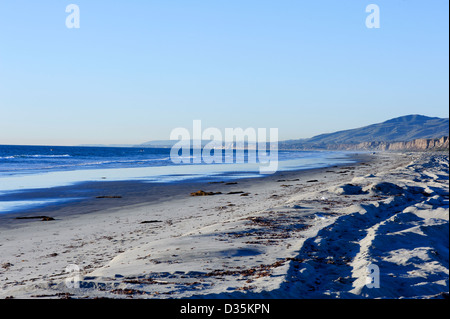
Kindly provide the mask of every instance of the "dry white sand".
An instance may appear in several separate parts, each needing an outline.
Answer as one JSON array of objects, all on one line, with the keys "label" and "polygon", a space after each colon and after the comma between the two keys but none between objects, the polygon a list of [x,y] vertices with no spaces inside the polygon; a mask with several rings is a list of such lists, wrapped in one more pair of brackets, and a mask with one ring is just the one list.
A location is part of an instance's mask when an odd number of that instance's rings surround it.
[{"label": "dry white sand", "polygon": [[[90,212],[83,214],[57,214],[54,221],[2,219],[0,227],[0,297],[31,298],[92,298],[97,297],[120,298],[424,298],[443,297],[449,290],[449,179],[448,154],[404,153],[376,153],[359,164],[308,171],[288,172],[261,179],[238,180],[236,184],[228,185],[224,183],[178,186],[183,193],[168,200],[135,203],[113,208],[89,206]],[[369,288],[367,284],[367,265],[376,265],[379,270],[379,287]],[[199,189],[223,193],[213,196],[188,196]],[[81,272],[67,272],[69,265],[76,265]],[[227,193],[243,191],[248,196]]]}]

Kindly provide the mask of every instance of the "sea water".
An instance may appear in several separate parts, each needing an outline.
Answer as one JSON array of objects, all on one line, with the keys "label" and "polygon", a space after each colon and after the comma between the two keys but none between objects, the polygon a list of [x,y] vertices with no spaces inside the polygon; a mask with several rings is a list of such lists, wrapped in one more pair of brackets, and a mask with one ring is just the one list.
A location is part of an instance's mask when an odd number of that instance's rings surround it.
[{"label": "sea water", "polygon": [[[38,146],[22,146],[0,145],[0,213],[12,212],[19,209],[29,208],[52,203],[71,200],[70,196],[63,199],[51,198],[42,198],[24,201],[15,200],[13,195],[21,192],[42,191],[46,189],[86,182],[125,181],[137,181],[159,183],[173,183],[196,179],[204,180],[249,178],[261,176],[259,170],[261,163],[247,163],[247,152],[243,153],[244,158],[238,159],[235,151],[233,164],[208,164],[204,163],[196,164],[174,164],[170,157],[170,148],[101,147]],[[278,171],[297,170],[325,167],[353,162],[346,152],[324,151],[278,151]]]}]

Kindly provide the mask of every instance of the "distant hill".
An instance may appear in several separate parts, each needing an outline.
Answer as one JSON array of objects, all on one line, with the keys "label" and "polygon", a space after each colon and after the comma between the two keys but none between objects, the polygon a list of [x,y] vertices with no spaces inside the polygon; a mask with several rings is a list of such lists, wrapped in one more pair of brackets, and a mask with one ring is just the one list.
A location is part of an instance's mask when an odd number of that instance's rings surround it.
[{"label": "distant hill", "polygon": [[[435,145],[435,148],[448,147],[448,140],[438,140],[445,136],[449,136],[449,118],[428,117],[421,115],[408,115],[388,120],[384,122],[358,128],[323,134],[306,139],[291,140],[279,142],[279,149],[386,149],[399,149],[403,145],[410,147],[415,144],[419,149],[430,147],[425,145]],[[171,148],[179,140],[156,140],[133,146],[136,147]],[[233,143],[225,143],[224,148],[233,148]],[[211,141],[202,141],[202,145],[204,146]],[[428,139],[437,141],[422,141]]]},{"label": "distant hill", "polygon": [[308,139],[292,140],[280,142],[280,148],[297,149],[315,148],[326,149],[340,148],[339,145],[350,145],[371,142],[393,143],[396,142],[407,142],[419,139],[434,139],[449,135],[449,119],[445,118],[429,117],[421,115],[408,115],[388,120],[384,122],[359,128],[318,135]]},{"label": "distant hill", "polygon": [[[173,147],[176,143],[180,142],[180,140],[154,140],[156,141],[151,141],[143,143],[143,144],[136,145],[133,147],[152,148],[169,148]],[[202,147],[204,147],[212,141],[210,140],[185,140],[187,141],[183,141],[189,146],[194,145],[194,142],[201,143]],[[226,143],[222,143],[222,147],[226,149],[229,149],[234,147],[235,143],[227,142]]]},{"label": "distant hill", "polygon": [[138,147],[159,148],[171,148],[174,144],[178,142],[178,140],[154,140],[156,141],[151,141],[136,145],[133,147]]}]

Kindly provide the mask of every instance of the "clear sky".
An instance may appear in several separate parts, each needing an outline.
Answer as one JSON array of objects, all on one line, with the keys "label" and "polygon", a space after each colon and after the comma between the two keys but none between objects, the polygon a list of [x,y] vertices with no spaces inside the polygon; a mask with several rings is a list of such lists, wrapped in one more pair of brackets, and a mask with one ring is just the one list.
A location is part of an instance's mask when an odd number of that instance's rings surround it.
[{"label": "clear sky", "polygon": [[[0,5],[0,144],[30,144],[63,145],[110,143],[136,144],[151,140],[168,139],[172,128],[181,127],[191,129],[193,120],[202,120],[203,127],[279,128],[279,139],[304,138],[323,133],[358,127],[409,114],[448,117],[449,95],[449,7],[448,0],[313,0],[122,0],[1,0]],[[66,6],[73,3],[80,7],[80,29],[66,28]],[[366,6],[373,3],[380,7],[380,29],[366,28]]]}]

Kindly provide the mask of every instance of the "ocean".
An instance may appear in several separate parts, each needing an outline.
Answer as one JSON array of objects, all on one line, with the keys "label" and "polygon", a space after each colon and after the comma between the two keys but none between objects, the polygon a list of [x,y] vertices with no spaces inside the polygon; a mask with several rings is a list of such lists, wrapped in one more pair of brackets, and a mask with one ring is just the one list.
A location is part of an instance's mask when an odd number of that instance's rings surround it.
[{"label": "ocean", "polygon": [[[52,198],[39,198],[25,201],[17,199],[17,194],[25,192],[42,191],[47,189],[87,182],[130,181],[139,181],[157,183],[173,183],[186,181],[199,180],[235,179],[261,176],[259,169],[262,163],[248,163],[248,153],[241,154],[234,152],[233,158],[234,162],[230,164],[209,164],[203,163],[193,164],[174,164],[170,157],[170,149],[166,148],[91,147],[53,146],[28,146],[0,145],[0,213],[7,213],[63,201],[71,201],[70,197],[65,196],[64,199]],[[318,168],[353,162],[346,152],[318,151],[278,151],[278,171]],[[225,151],[221,155],[226,158]],[[71,200],[79,200],[78,197]]]}]

